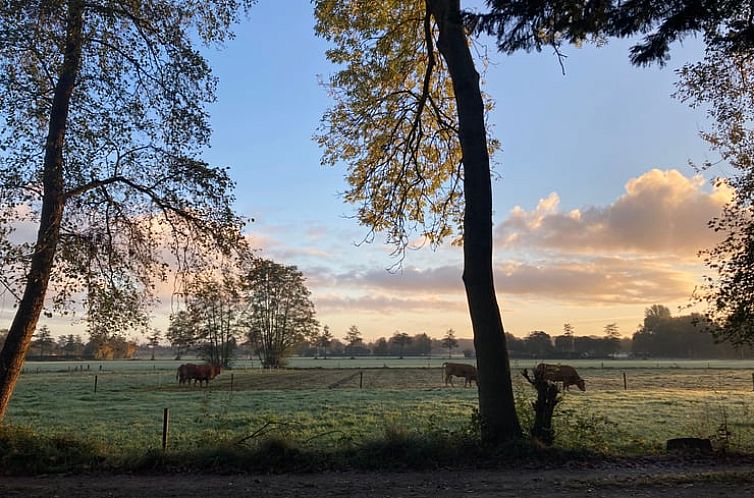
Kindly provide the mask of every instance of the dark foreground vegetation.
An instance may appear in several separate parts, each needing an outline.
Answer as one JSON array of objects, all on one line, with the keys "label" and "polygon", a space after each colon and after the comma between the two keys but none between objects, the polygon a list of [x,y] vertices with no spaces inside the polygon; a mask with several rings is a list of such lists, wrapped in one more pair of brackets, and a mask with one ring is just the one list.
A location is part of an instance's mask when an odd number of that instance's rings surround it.
[{"label": "dark foreground vegetation", "polygon": [[449,469],[462,470],[506,468],[531,469],[573,468],[612,463],[632,467],[657,463],[671,465],[701,463],[720,465],[754,463],[753,455],[721,452],[704,455],[696,453],[643,456],[607,455],[599,452],[546,447],[526,439],[501,447],[484,446],[477,436],[468,433],[424,435],[420,436],[396,430],[387,430],[384,437],[356,446],[335,450],[306,447],[278,437],[233,442],[187,451],[165,451],[154,449],[143,452],[134,451],[118,454],[111,453],[102,445],[68,436],[42,436],[26,429],[6,427],[0,430],[0,475],[34,475],[56,473],[125,473],[182,473],[186,472],[243,473],[319,472],[326,471],[395,471]]}]

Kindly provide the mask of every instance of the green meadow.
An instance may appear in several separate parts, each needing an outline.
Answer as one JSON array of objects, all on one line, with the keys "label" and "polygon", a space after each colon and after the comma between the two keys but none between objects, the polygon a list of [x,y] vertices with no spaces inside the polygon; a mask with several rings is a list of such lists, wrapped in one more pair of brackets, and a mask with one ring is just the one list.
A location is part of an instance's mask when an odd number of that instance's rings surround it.
[{"label": "green meadow", "polygon": [[[252,445],[272,436],[288,440],[303,448],[341,449],[360,445],[396,432],[416,436],[448,435],[473,432],[472,418],[477,401],[476,388],[463,388],[459,378],[455,387],[445,387],[438,358],[427,367],[427,360],[381,360],[380,368],[363,360],[300,360],[298,369],[267,371],[241,366],[225,372],[206,388],[176,385],[174,361],[89,362],[56,363],[26,364],[5,422],[47,436],[62,435],[95,443],[113,453],[160,449],[164,409],[169,409],[170,421],[168,443],[172,451],[194,450],[218,444]],[[586,393],[573,388],[564,394],[555,416],[557,447],[617,454],[630,454],[662,451],[666,438],[689,436],[712,437],[715,444],[735,451],[754,452],[754,398],[751,362],[598,362],[570,361],[587,381]],[[512,361],[519,413],[525,426],[530,421],[533,390],[517,372],[534,362]]]}]

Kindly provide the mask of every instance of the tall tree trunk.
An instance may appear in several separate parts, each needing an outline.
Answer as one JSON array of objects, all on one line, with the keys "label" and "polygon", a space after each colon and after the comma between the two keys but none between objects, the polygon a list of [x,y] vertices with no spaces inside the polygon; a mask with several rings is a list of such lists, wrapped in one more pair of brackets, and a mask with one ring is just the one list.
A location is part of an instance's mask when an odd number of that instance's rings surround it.
[{"label": "tall tree trunk", "polygon": [[505,336],[494,289],[492,259],[492,202],[490,164],[485,124],[484,106],[479,83],[479,75],[476,71],[461,17],[460,0],[426,0],[439,29],[438,48],[447,64],[454,90],[459,120],[459,135],[463,158],[465,207],[464,224],[464,269],[463,276],[472,323],[478,368],[479,409],[482,422],[482,437],[485,443],[497,444],[514,440],[520,436],[520,427],[515,408]]},{"label": "tall tree trunk", "polygon": [[81,60],[83,13],[83,2],[79,0],[68,0],[65,53],[54,91],[49,123],[49,129],[45,147],[43,182],[43,196],[39,230],[24,291],[0,355],[0,423],[4,417],[40,315],[42,311],[58,242],[65,201],[63,150],[70,102]]}]

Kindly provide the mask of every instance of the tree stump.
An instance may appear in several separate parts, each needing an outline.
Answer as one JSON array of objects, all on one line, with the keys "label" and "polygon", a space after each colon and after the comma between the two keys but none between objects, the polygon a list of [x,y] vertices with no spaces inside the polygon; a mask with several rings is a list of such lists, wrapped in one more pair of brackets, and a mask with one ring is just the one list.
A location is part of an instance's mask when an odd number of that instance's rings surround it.
[{"label": "tree stump", "polygon": [[559,387],[556,384],[546,380],[535,372],[533,378],[530,377],[527,369],[523,369],[522,374],[526,380],[537,390],[537,400],[532,403],[535,415],[534,419],[534,423],[531,430],[531,436],[536,440],[547,446],[553,445],[555,434],[552,425],[552,419],[555,407],[561,400]]}]

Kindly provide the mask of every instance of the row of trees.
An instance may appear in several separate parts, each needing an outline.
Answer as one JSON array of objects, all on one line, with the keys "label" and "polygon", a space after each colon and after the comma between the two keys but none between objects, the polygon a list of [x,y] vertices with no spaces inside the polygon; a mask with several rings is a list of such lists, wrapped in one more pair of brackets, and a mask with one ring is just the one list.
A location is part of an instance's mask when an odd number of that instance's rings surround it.
[{"label": "row of trees", "polygon": [[[553,336],[544,331],[533,331],[524,338],[519,338],[507,333],[507,338],[511,356],[519,358],[605,358],[616,355],[621,352],[630,351],[631,340],[621,338],[617,331],[615,324],[608,324],[604,336],[574,336],[572,326],[569,333]],[[568,329],[571,325],[567,324],[564,328]]]},{"label": "row of trees", "polygon": [[[752,348],[716,341],[703,325],[704,316],[700,313],[674,317],[666,306],[654,305],[646,309],[643,323],[631,338],[621,338],[614,323],[606,325],[601,336],[576,336],[570,323],[564,325],[562,334],[553,336],[543,331],[533,331],[523,338],[507,335],[511,358],[553,359],[574,358],[609,358],[617,353],[630,354],[636,358],[748,358],[754,356]],[[316,335],[307,334],[297,346],[276,357],[284,358],[287,353],[324,358],[332,357],[383,356],[449,356],[460,351],[467,357],[474,356],[473,344],[467,339],[456,339],[452,329],[441,339],[430,338],[426,333],[410,335],[404,332],[397,332],[388,338],[382,337],[372,341],[364,341],[358,326],[352,325],[342,340],[333,338],[327,325]],[[52,357],[62,358],[109,359],[130,358],[136,350],[136,344],[120,337],[104,342],[95,337],[84,342],[80,336],[71,334],[54,338],[46,325],[36,332],[29,352],[31,356],[42,359]],[[180,329],[193,327],[185,310],[175,315],[168,338],[171,342],[171,348],[160,347],[161,333],[152,332],[143,346],[153,353],[158,348],[179,358],[188,352],[198,353],[209,360],[223,356],[230,360],[234,355],[260,355],[259,349],[242,330],[228,339],[213,353],[213,342],[199,334],[175,333]],[[7,330],[0,330],[0,345],[4,340]]]},{"label": "row of trees", "polygon": [[[44,325],[34,334],[26,359],[32,358],[43,360],[53,357],[60,359],[91,359],[103,360],[126,359],[132,358],[139,348],[138,344],[119,334],[113,334],[109,337],[92,336],[85,342],[80,335],[71,334],[54,337],[48,326]],[[0,348],[4,343],[8,333],[6,328],[0,331]]]},{"label": "row of trees", "polygon": [[[247,254],[242,257],[228,259],[222,264],[194,276],[187,284],[183,293],[185,308],[173,314],[165,336],[178,358],[189,351],[199,354],[212,364],[229,367],[240,342],[244,343],[266,368],[276,368],[282,365],[286,356],[292,354],[295,347],[316,342],[319,331],[313,304],[302,273],[294,266],[287,266]],[[50,356],[101,359],[131,358],[138,348],[135,343],[126,339],[118,329],[89,328],[89,340],[85,344],[80,336],[67,335],[54,340],[48,326],[41,326],[30,343],[31,354],[44,358]],[[162,333],[151,328],[146,336],[148,346],[154,352],[162,340]],[[5,341],[6,332],[0,335],[0,345]]]},{"label": "row of trees", "polygon": [[[233,302],[220,302],[228,297],[214,284],[202,286],[202,291],[190,298],[188,308],[173,315],[167,335],[173,353],[179,358],[190,351],[227,367],[236,354],[251,354],[257,356],[264,366],[274,368],[282,365],[287,354],[318,357],[397,356],[451,356],[460,346],[453,329],[448,330],[442,339],[433,339],[425,333],[412,334],[396,331],[390,338],[382,337],[372,341],[365,341],[357,325],[351,325],[341,340],[335,338],[326,324],[320,331],[312,316],[295,307],[300,315],[307,317],[304,328],[290,327],[262,333],[252,333],[248,326],[253,322],[250,312],[242,307],[247,291],[236,289],[240,298]],[[643,322],[631,338],[621,337],[616,323],[606,324],[602,336],[576,336],[572,324],[564,324],[562,334],[553,336],[544,331],[533,331],[523,338],[506,334],[511,357],[543,359],[552,358],[607,358],[620,353],[640,358],[658,357],[673,358],[739,358],[752,356],[752,348],[718,341],[709,332],[702,313],[673,317],[666,306],[654,305],[646,309]],[[46,325],[37,330],[29,353],[36,357],[107,359],[130,358],[136,350],[136,344],[116,334],[107,339],[95,336],[84,342],[80,336],[69,334],[55,339]],[[145,346],[151,349],[153,356],[162,339],[160,332],[152,331]],[[263,266],[269,271],[297,273],[296,268],[271,264],[268,260]],[[471,342],[462,339],[460,352],[467,356],[476,356]],[[267,275],[264,280],[267,290],[275,278]],[[272,334],[284,335],[284,341],[274,340]],[[7,330],[1,330],[0,345],[4,340]],[[281,313],[291,313],[290,309],[283,307]],[[285,344],[281,347],[269,344]]]},{"label": "row of trees", "polygon": [[[222,272],[206,274],[196,278],[187,286],[185,294],[186,309],[172,315],[166,337],[180,356],[190,349],[196,349],[211,363],[225,367],[230,366],[237,343],[248,341],[253,351],[266,368],[276,368],[282,365],[286,356],[299,344],[315,341],[319,328],[315,316],[315,310],[302,273],[294,266],[285,266],[266,259],[248,256],[235,260],[234,264],[223,265]],[[157,343],[157,337],[153,337],[153,342]]]},{"label": "row of trees", "polygon": [[[543,359],[552,358],[609,358],[621,353],[638,358],[732,358],[753,357],[754,348],[717,341],[714,334],[709,333],[711,327],[703,314],[693,314],[674,317],[666,306],[654,305],[646,308],[643,322],[631,337],[622,337],[616,323],[605,324],[601,335],[576,336],[574,327],[568,323],[564,324],[561,335],[552,335],[544,331],[532,331],[525,337],[521,338],[506,333],[510,357]],[[314,344],[304,345],[297,350],[298,354],[313,356],[385,356],[425,356],[442,352],[450,353],[459,345],[452,328],[442,339],[433,339],[424,334],[417,334],[412,337],[405,333],[396,332],[391,338],[380,338],[371,342],[364,342],[356,326],[352,326],[342,342],[333,338],[326,326]],[[465,356],[475,356],[472,343],[462,349]]]},{"label": "row of trees", "polygon": [[[356,325],[351,326],[342,341],[334,338],[326,324],[312,342],[308,344],[301,344],[296,353],[303,356],[312,356],[326,358],[330,356],[344,356],[348,357],[365,356],[397,356],[401,358],[405,356],[426,356],[444,354],[449,358],[459,346],[459,342],[455,337],[454,329],[449,329],[441,340],[431,338],[425,333],[410,335],[406,332],[397,331],[389,338],[381,337],[373,341],[368,342],[363,340],[362,334]],[[464,354],[469,356],[473,355],[472,345],[468,345],[464,350]]]},{"label": "row of trees", "polygon": [[575,336],[573,328],[570,324],[565,324],[562,335],[553,336],[543,331],[534,331],[524,338],[518,338],[512,335],[507,336],[511,356],[533,358],[606,358],[620,353],[629,354],[638,358],[658,357],[673,358],[738,358],[754,356],[754,348],[748,346],[715,339],[716,331],[720,328],[707,321],[705,314],[695,313],[674,317],[666,306],[654,305],[646,308],[643,322],[633,334],[631,338],[621,338],[616,324],[609,324],[604,328],[602,336]]}]

